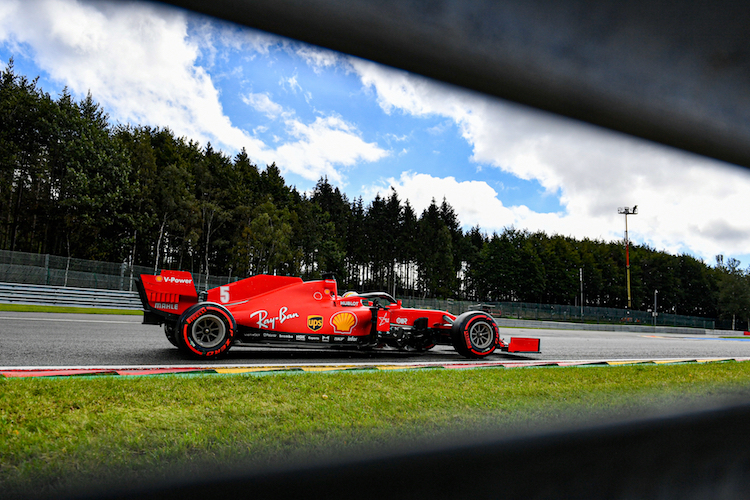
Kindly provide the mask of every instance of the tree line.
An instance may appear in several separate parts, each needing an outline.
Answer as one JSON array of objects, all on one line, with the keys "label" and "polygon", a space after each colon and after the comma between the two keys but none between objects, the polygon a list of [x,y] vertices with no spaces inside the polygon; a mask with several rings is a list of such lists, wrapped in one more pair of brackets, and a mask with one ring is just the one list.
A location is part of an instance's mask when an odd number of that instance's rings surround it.
[{"label": "tree line", "polygon": [[[4,249],[119,262],[237,277],[263,273],[319,277],[326,272],[335,273],[343,289],[387,290],[401,296],[452,298],[482,301],[515,301],[556,304],[586,305],[624,308],[627,304],[624,244],[575,238],[509,228],[488,235],[479,226],[464,231],[455,211],[446,200],[435,200],[420,214],[394,190],[365,204],[361,197],[352,200],[322,177],[309,194],[288,185],[275,163],[260,169],[243,150],[232,158],[208,144],[203,146],[166,128],[113,124],[91,94],[77,102],[66,89],[55,100],[34,81],[15,73],[12,59],[0,75],[0,246]],[[718,258],[713,267],[689,255],[671,255],[644,245],[631,246],[632,308],[644,310],[653,307],[654,291],[658,290],[659,310],[683,315],[747,318],[750,314],[750,272],[740,269],[738,260]]]}]

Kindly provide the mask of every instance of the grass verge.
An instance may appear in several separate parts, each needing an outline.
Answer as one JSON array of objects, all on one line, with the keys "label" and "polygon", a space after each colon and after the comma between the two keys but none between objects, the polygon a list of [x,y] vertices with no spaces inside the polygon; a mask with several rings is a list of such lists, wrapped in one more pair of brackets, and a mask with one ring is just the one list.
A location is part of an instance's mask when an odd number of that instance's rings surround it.
[{"label": "grass verge", "polygon": [[0,304],[0,311],[23,312],[59,313],[95,314],[118,315],[142,315],[143,311],[139,310],[123,309],[90,308],[80,307],[54,306],[29,305],[24,304]]},{"label": "grass verge", "polygon": [[34,495],[57,495],[102,482],[131,486],[135,480],[158,480],[182,474],[223,470],[223,464],[242,464],[246,467],[388,446],[397,441],[401,446],[454,435],[456,431],[475,438],[487,432],[510,432],[617,415],[705,401],[706,397],[746,392],[750,382],[750,363],[725,362],[712,364],[642,365],[611,367],[571,368],[384,371],[370,371],[267,376],[237,375],[0,379],[0,489],[6,498]]}]

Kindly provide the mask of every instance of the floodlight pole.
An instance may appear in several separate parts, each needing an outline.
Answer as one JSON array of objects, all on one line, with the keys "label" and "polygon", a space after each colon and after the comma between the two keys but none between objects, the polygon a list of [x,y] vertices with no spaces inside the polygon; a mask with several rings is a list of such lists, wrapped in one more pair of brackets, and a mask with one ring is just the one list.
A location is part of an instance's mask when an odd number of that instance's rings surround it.
[{"label": "floodlight pole", "polygon": [[627,281],[628,309],[632,308],[631,299],[630,268],[629,255],[629,243],[628,234],[627,215],[635,215],[638,213],[637,204],[631,208],[629,207],[618,207],[618,213],[625,215],[625,234],[626,256],[626,271]]}]

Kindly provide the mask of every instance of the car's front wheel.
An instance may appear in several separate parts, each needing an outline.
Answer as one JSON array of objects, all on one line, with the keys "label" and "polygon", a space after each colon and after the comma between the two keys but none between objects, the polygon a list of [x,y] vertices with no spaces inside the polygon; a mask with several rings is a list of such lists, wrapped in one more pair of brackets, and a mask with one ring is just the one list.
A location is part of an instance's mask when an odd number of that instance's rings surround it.
[{"label": "car's front wheel", "polygon": [[492,317],[483,312],[471,311],[461,315],[454,321],[451,332],[451,337],[452,343],[457,352],[466,357],[473,358],[482,358],[494,352],[499,342],[499,331]]},{"label": "car's front wheel", "polygon": [[234,339],[237,328],[235,321],[230,312],[220,305],[212,303],[201,303],[193,306],[184,312],[179,322],[179,339],[180,343],[184,342],[187,351],[197,357],[206,358],[214,358],[224,354],[229,350]]}]

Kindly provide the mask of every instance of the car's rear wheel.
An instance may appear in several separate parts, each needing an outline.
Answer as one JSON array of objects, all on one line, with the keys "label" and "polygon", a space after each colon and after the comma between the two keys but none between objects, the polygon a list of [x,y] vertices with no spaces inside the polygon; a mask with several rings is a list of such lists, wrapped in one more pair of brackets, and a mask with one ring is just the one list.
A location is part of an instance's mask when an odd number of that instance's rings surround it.
[{"label": "car's rear wheel", "polygon": [[467,312],[456,318],[453,324],[451,332],[451,337],[452,343],[457,352],[466,357],[473,358],[481,358],[487,356],[496,350],[499,340],[499,332],[493,318],[486,314],[481,312]]},{"label": "car's rear wheel", "polygon": [[202,303],[193,306],[184,312],[179,322],[178,348],[184,341],[185,350],[195,356],[203,358],[214,358],[225,354],[231,346],[237,329],[235,321],[230,312],[218,304],[208,303]]}]

